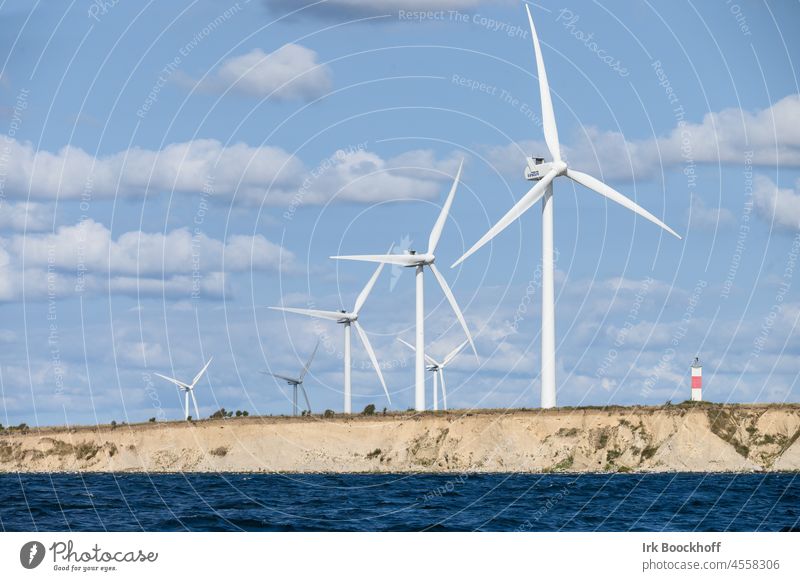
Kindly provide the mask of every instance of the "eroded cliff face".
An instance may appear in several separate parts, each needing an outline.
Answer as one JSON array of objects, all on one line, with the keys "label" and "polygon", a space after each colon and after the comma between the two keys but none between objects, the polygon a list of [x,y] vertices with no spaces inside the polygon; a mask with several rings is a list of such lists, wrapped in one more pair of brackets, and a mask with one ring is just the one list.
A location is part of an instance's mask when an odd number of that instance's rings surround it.
[{"label": "eroded cliff face", "polygon": [[625,407],[516,411],[477,411],[414,415],[408,414],[364,417],[254,418],[98,427],[100,428],[8,430],[0,433],[0,471],[46,472],[50,471],[123,472],[233,471],[242,472],[572,472],[771,471],[800,470],[800,405],[695,405],[655,408]]}]

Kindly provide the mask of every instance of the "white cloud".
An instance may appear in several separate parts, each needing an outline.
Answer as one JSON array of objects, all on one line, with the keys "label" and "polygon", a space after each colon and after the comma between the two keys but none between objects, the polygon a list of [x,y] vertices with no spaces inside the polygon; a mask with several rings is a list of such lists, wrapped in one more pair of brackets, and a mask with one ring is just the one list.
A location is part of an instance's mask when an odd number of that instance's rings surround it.
[{"label": "white cloud", "polygon": [[766,176],[758,175],[754,179],[754,200],[757,211],[768,221],[774,220],[776,224],[787,228],[800,230],[800,179],[795,184],[794,189],[780,188]]},{"label": "white cloud", "polygon": [[715,228],[734,224],[736,220],[732,212],[726,208],[720,206],[714,207],[707,206],[701,197],[693,197],[691,208],[689,213],[692,225],[703,228]]},{"label": "white cloud", "polygon": [[193,234],[184,227],[167,233],[125,232],[114,241],[111,231],[103,225],[89,219],[72,226],[60,226],[55,233],[37,236],[15,235],[7,246],[16,257],[23,258],[27,265],[45,267],[49,265],[60,270],[75,270],[80,263],[89,271],[136,275],[189,274],[199,268],[204,271],[222,271],[224,266],[226,271],[277,270],[282,262],[291,263],[293,255],[260,235],[251,236],[233,235],[225,242],[210,238],[205,233]]},{"label": "white cloud", "polygon": [[300,159],[277,147],[267,146],[254,147],[241,143],[226,146],[214,139],[200,139],[187,142],[171,144],[159,151],[136,148],[97,158],[76,147],[66,146],[57,152],[35,151],[32,145],[11,140],[9,147],[9,160],[18,170],[9,174],[5,185],[7,196],[41,199],[78,199],[87,194],[97,199],[167,192],[190,194],[209,192],[211,198],[247,205],[265,204],[275,206],[324,204],[334,196],[344,201],[372,202],[406,197],[433,198],[440,194],[441,182],[450,180],[459,162],[454,155],[439,161],[430,150],[412,151],[387,160],[361,146],[340,150],[310,169]]},{"label": "white cloud", "polygon": [[41,298],[50,291],[62,296],[76,292],[76,287],[82,287],[88,292],[108,291],[121,294],[164,295],[185,298],[194,291],[205,297],[219,298],[225,291],[225,274],[237,272],[291,270],[294,262],[294,254],[258,234],[253,236],[233,235],[224,241],[211,238],[203,233],[193,234],[183,228],[164,233],[126,232],[114,239],[110,230],[103,225],[92,220],[85,220],[75,225],[61,226],[54,233],[18,235],[5,239],[0,238],[0,300],[13,300],[21,295],[23,281],[27,298]]},{"label": "white cloud", "polygon": [[[796,122],[800,117],[800,94],[787,96],[771,106],[752,113],[736,108],[706,114],[701,122],[679,125],[662,137],[629,141],[620,132],[600,130],[589,125],[570,146],[562,144],[563,154],[574,168],[608,179],[645,179],[655,177],[664,169],[691,163],[716,163],[744,165],[746,157],[750,156],[754,165],[800,167],[800,124]],[[544,141],[532,141],[489,148],[489,158],[501,172],[516,176],[521,173],[527,155],[541,154],[547,151]]]},{"label": "white cloud", "polygon": [[316,52],[303,46],[295,44],[287,44],[269,54],[257,48],[246,54],[232,57],[224,61],[217,70],[199,81],[184,77],[183,81],[191,84],[196,89],[219,93],[229,90],[257,97],[269,97],[282,100],[290,100],[294,99],[311,100],[324,94],[330,90],[332,83],[332,73],[329,67],[319,63]]},{"label": "white cloud", "polygon": [[13,203],[7,203],[0,200],[0,230],[25,231],[41,231],[49,229],[52,225],[53,221],[53,208],[47,205],[36,203],[23,202]]}]

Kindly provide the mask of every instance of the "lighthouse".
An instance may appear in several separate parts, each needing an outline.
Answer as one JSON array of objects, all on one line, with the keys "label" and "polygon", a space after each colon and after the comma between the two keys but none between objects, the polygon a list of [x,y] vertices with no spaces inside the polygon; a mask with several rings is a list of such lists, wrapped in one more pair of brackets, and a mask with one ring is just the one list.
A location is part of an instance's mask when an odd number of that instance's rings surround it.
[{"label": "lighthouse", "polygon": [[702,366],[698,357],[696,357],[691,367],[691,401],[702,401]]}]

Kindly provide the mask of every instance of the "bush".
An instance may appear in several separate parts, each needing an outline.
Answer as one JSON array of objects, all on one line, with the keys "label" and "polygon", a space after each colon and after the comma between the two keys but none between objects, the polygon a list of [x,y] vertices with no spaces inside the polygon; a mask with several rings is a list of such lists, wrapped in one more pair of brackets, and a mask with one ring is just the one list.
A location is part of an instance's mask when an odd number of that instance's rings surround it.
[{"label": "bush", "polygon": [[323,416],[326,418],[330,418],[335,416],[335,412],[333,410],[327,409],[324,412]]},{"label": "bush", "polygon": [[147,420],[151,423],[155,423],[156,422],[156,418],[154,417],[152,417]]},{"label": "bush", "polygon": [[374,404],[368,404],[364,409],[362,413],[364,415],[374,415],[376,409]]},{"label": "bush", "polygon": [[236,410],[235,415],[236,417],[240,417],[242,416],[242,412],[240,410]]},{"label": "bush", "polygon": [[247,417],[249,416],[249,412],[245,410],[242,411],[242,415],[243,417]]},{"label": "bush", "polygon": [[387,415],[387,409],[385,406],[382,411],[382,415]]},{"label": "bush", "polygon": [[211,413],[210,419],[219,419],[223,418],[228,417],[228,412],[224,409],[226,408],[220,408],[222,409],[218,410],[212,414]]},{"label": "bush", "polygon": [[192,422],[193,420],[193,419],[191,415],[190,415],[187,417],[187,421]]},{"label": "bush", "polygon": [[116,428],[117,426],[117,422],[114,420],[112,420],[110,424],[112,430]]}]

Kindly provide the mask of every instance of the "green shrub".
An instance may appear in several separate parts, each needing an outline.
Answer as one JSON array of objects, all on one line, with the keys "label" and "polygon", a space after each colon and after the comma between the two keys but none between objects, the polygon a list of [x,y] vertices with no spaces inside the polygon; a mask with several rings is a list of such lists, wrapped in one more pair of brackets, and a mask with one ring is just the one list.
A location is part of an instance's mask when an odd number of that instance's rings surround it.
[{"label": "green shrub", "polygon": [[243,417],[247,417],[249,416],[249,412],[245,410],[242,411],[242,415]]},{"label": "green shrub", "polygon": [[228,417],[228,412],[224,409],[226,408],[221,408],[221,409],[217,411],[210,415],[210,419],[219,419],[223,418]]},{"label": "green shrub", "polygon": [[374,404],[368,404],[364,409],[362,413],[364,415],[374,415],[376,409]]},{"label": "green shrub", "polygon": [[330,418],[335,416],[335,412],[333,410],[327,409],[324,412],[323,416],[326,418]]},{"label": "green shrub", "polygon": [[242,412],[240,410],[236,410],[235,415],[236,417],[240,417],[242,416]]},{"label": "green shrub", "polygon": [[157,422],[155,417],[150,417],[152,418],[149,418],[148,422],[153,423]]}]

